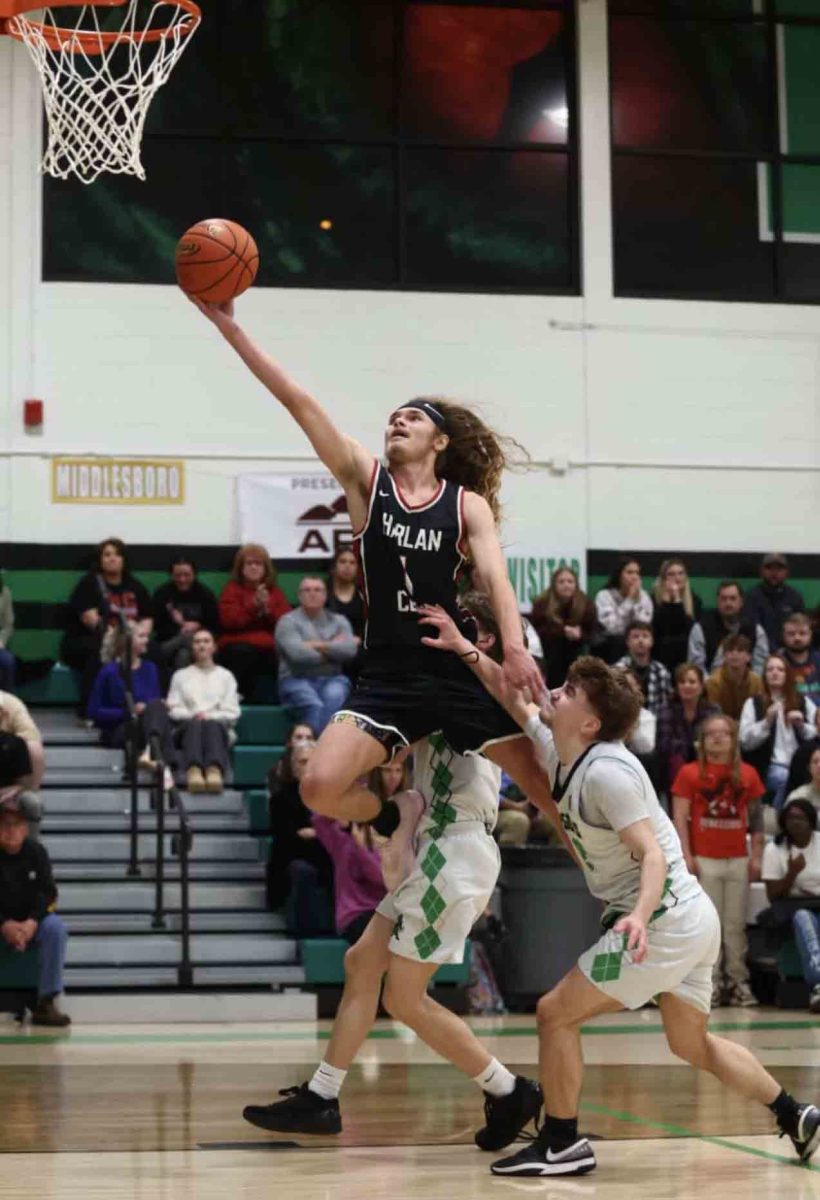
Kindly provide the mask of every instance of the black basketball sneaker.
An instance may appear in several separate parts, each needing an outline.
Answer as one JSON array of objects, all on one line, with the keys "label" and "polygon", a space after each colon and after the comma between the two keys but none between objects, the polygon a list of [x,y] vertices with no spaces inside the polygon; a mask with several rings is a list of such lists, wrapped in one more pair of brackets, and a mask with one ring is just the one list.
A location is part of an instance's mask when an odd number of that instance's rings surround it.
[{"label": "black basketball sneaker", "polygon": [[820,1111],[816,1106],[809,1104],[799,1105],[794,1131],[781,1128],[781,1136],[789,1136],[801,1161],[807,1162],[814,1153],[820,1143]]},{"label": "black basketball sneaker", "polygon": [[534,1141],[510,1157],[497,1161],[491,1165],[491,1172],[495,1175],[529,1177],[533,1178],[552,1176],[579,1175],[588,1173],[596,1167],[596,1160],[591,1146],[586,1138],[580,1138],[570,1146],[557,1149],[550,1146],[543,1129]]},{"label": "black basketball sneaker", "polygon": [[538,1083],[524,1077],[516,1076],[515,1088],[512,1093],[502,1097],[485,1094],[484,1112],[486,1124],[475,1135],[475,1144],[484,1151],[498,1151],[511,1144],[531,1120],[536,1122],[543,1102],[542,1092]]},{"label": "black basketball sneaker", "polygon": [[306,1082],[300,1086],[281,1089],[279,1093],[284,1099],[265,1106],[247,1105],[243,1111],[243,1118],[256,1127],[272,1132],[335,1135],[341,1132],[342,1125],[338,1100],[328,1100],[311,1091]]}]

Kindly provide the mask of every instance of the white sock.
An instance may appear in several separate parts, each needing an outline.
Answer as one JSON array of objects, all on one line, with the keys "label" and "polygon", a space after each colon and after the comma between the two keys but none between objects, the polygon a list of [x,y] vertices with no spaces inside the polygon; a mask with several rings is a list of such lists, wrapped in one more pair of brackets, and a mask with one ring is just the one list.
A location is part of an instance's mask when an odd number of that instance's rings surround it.
[{"label": "white sock", "polygon": [[484,1091],[491,1095],[499,1097],[511,1094],[515,1087],[516,1078],[507,1068],[493,1057],[485,1070],[473,1078],[475,1083]]},{"label": "white sock", "polygon": [[336,1068],[322,1060],[308,1084],[308,1089],[326,1100],[337,1099],[348,1071]]}]

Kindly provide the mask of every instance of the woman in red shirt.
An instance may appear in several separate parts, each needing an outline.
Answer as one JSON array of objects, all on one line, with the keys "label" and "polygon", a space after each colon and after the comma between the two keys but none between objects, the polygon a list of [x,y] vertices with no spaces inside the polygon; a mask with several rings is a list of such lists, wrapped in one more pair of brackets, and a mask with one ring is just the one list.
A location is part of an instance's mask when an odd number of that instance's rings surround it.
[{"label": "woman in red shirt", "polygon": [[219,640],[219,662],[236,676],[240,696],[247,703],[251,701],[256,682],[260,674],[277,674],[274,632],[278,619],[291,608],[282,590],[276,586],[276,571],[265,547],[249,542],[238,549],[234,560],[231,577],[219,597],[219,619],[223,633]]},{"label": "woman in red shirt", "polygon": [[[761,800],[766,790],[755,769],[740,761],[737,722],[722,713],[706,718],[700,729],[697,761],[681,767],[672,785],[674,819],[689,871],[700,878],[701,884],[714,903],[721,919],[723,939],[722,955],[715,966],[712,997],[713,1008],[725,1001],[734,1006],[748,1007],[758,1003],[748,985],[746,922],[749,882],[760,880],[764,839]],[[751,834],[751,859],[747,844],[747,834]]]}]

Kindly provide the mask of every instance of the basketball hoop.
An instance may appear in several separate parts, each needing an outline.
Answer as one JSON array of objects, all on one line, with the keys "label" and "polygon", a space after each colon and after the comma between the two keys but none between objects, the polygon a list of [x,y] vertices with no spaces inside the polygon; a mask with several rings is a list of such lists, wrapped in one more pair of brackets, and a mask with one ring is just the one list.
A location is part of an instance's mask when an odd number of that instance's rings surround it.
[{"label": "basketball hoop", "polygon": [[[201,19],[200,7],[192,0],[92,0],[82,5],[73,0],[53,0],[50,6],[29,15],[37,0],[0,0],[0,31],[25,44],[40,75],[48,127],[48,142],[40,170],[62,180],[75,175],[82,183],[91,183],[102,173],[129,174],[146,179],[139,152],[147,113],[155,93],[165,83]],[[54,9],[79,9],[74,25],[58,23]],[[103,21],[100,14],[123,8],[118,28],[109,28],[110,20]]]}]

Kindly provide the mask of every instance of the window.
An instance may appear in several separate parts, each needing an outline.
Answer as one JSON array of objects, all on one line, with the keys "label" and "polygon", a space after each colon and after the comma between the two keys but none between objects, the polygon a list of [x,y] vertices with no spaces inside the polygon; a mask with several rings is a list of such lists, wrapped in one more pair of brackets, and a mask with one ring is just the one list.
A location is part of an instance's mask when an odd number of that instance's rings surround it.
[{"label": "window", "polygon": [[820,0],[609,0],[615,289],[618,295],[820,302],[820,96],[815,79],[820,55]]},{"label": "window", "polygon": [[213,0],[171,79],[153,101],[142,144],[147,181],[102,175],[93,185],[44,180],[44,275],[45,279],[172,283],[174,242],[188,226],[207,216],[227,216],[249,226],[261,250],[260,285],[578,292],[573,5],[569,0],[279,0]]}]

